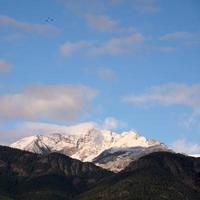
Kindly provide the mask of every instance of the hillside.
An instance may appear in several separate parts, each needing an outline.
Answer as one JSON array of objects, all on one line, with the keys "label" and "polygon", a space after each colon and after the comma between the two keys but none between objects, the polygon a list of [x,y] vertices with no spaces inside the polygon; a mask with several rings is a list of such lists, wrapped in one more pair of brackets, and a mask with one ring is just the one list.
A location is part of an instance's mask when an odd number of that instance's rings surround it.
[{"label": "hillside", "polygon": [[57,200],[132,200],[200,200],[200,159],[179,154],[167,152],[156,152],[142,157],[137,160],[130,163],[123,171],[116,173],[111,172],[96,166],[92,163],[80,161],[58,153],[53,153],[46,155],[37,154],[25,151],[14,149],[7,147],[0,146],[0,200],[7,200]]},{"label": "hillside", "polygon": [[81,200],[114,200],[116,199],[121,200],[200,200],[200,159],[197,159],[179,154],[176,154],[164,152],[159,152],[157,153],[153,153],[141,158],[137,161],[133,162],[123,171],[109,178],[101,183],[95,188],[90,191],[83,194],[77,199]]},{"label": "hillside", "polygon": [[0,194],[3,196],[16,199],[30,199],[46,199],[50,200],[59,199],[70,199],[76,195],[86,190],[99,181],[103,178],[107,176],[112,174],[111,172],[104,170],[98,167],[91,163],[83,163],[78,160],[72,159],[62,154],[54,153],[47,155],[41,155],[19,150],[0,146]]}]

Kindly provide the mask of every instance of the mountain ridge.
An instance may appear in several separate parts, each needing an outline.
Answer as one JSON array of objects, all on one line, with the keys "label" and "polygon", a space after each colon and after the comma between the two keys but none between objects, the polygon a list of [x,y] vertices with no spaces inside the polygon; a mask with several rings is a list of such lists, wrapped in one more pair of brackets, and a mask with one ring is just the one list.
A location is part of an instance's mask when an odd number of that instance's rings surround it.
[{"label": "mountain ridge", "polygon": [[[75,126],[70,126],[64,134],[57,133],[46,135],[36,135],[24,138],[10,145],[12,147],[37,153],[43,154],[47,154],[53,152],[57,152],[62,153],[73,158],[83,161],[87,161],[91,162],[97,160],[96,158],[100,156],[104,152],[110,149],[115,149],[115,151],[121,152],[122,149],[126,149],[126,154],[131,154],[130,158],[125,165],[121,165],[122,159],[117,164],[115,161],[115,167],[112,169],[109,164],[107,165],[102,165],[96,162],[94,163],[104,168],[109,169],[116,171],[122,170],[127,164],[133,160],[135,160],[134,155],[138,158],[144,155],[151,152],[156,151],[161,151],[168,150],[167,146],[156,140],[149,140],[144,137],[133,131],[126,131],[119,134],[115,132],[108,130],[101,129],[94,124],[87,123],[83,123]],[[140,156],[138,152],[130,151],[134,147],[141,147],[141,152]]]}]

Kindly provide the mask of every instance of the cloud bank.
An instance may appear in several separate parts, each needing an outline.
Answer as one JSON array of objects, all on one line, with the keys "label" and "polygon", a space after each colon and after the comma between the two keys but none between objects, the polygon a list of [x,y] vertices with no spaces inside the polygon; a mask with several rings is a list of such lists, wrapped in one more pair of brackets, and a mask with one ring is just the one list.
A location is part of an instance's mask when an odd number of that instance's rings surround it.
[{"label": "cloud bank", "polygon": [[11,119],[15,118],[24,119],[52,119],[59,120],[57,119],[67,120],[71,120],[77,117],[82,115],[85,111],[89,109],[91,105],[93,100],[97,94],[95,90],[89,87],[80,85],[81,86],[67,85],[37,85],[33,86],[30,86],[21,91],[17,93],[5,94],[0,94],[0,118],[5,119]]}]

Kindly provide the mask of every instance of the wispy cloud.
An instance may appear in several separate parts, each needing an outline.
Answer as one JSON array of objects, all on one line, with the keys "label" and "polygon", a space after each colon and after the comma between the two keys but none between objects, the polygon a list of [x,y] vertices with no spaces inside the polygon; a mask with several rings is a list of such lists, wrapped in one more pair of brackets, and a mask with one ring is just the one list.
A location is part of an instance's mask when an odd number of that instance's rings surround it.
[{"label": "wispy cloud", "polygon": [[113,117],[106,117],[102,124],[100,126],[105,129],[111,130],[122,129],[127,128],[128,125],[124,121],[117,119]]},{"label": "wispy cloud", "polygon": [[110,68],[106,67],[100,67],[95,70],[98,77],[104,80],[112,80],[116,79],[116,75],[114,70]]},{"label": "wispy cloud", "polygon": [[181,42],[185,44],[200,44],[200,33],[188,32],[171,32],[173,33],[168,33],[160,37],[160,40],[173,41]]},{"label": "wispy cloud", "polygon": [[160,105],[167,106],[174,106],[172,105],[181,106],[187,108],[191,110],[190,112],[186,112],[179,121],[179,125],[180,125],[188,130],[195,128],[199,129],[200,125],[200,119],[199,121],[200,113],[200,84],[195,84],[191,85],[174,83],[170,83],[168,84],[167,84],[151,87],[141,94],[134,94],[128,95],[123,98],[123,101],[131,104],[138,105],[152,105],[156,106]]},{"label": "wispy cloud", "polygon": [[10,63],[7,61],[3,59],[0,59],[0,73],[6,73],[10,71],[12,66],[11,63]]},{"label": "wispy cloud", "polygon": [[158,6],[158,1],[156,0],[134,0],[132,1],[134,9],[139,12],[142,13],[154,13],[159,11],[160,9],[159,4]]},{"label": "wispy cloud", "polygon": [[118,27],[118,22],[113,20],[107,16],[105,15],[87,15],[86,18],[87,22],[89,25],[91,27],[96,30],[101,31],[115,31]]},{"label": "wispy cloud", "polygon": [[160,9],[160,7],[157,0],[100,0],[102,1],[96,0],[85,0],[83,4],[83,1],[79,0],[73,1],[75,0],[60,0],[66,7],[66,8],[75,11],[73,12],[84,13],[101,13],[106,11],[114,7],[120,6],[124,4],[128,5],[131,8],[140,13],[144,14],[149,13],[147,14],[158,12]]},{"label": "wispy cloud", "polygon": [[138,33],[133,33],[133,34],[126,36],[114,37],[102,43],[95,41],[97,42],[87,40],[83,40],[76,42],[67,42],[61,45],[60,46],[60,51],[61,55],[66,56],[70,55],[71,54],[84,49],[86,54],[93,55],[101,55],[103,54],[112,55],[127,54],[125,53],[135,52],[139,49],[141,44],[144,40],[144,36],[142,34]]},{"label": "wispy cloud", "polygon": [[71,55],[73,53],[85,48],[89,47],[92,43],[91,41],[81,40],[82,41],[74,42],[66,42],[60,46],[60,51],[61,55],[66,56]]},{"label": "wispy cloud", "polygon": [[110,69],[111,68],[102,67],[100,68],[98,68],[97,71],[97,75],[101,78],[105,80],[112,80],[116,78],[116,76],[114,70]]},{"label": "wispy cloud", "polygon": [[19,21],[11,17],[3,15],[0,15],[0,26],[5,26],[16,29],[22,31],[30,33],[43,34],[47,34],[56,33],[58,32],[58,28],[55,27],[55,26],[43,24],[36,24],[32,23],[24,22]]},{"label": "wispy cloud", "polygon": [[111,19],[108,15],[97,15],[91,14],[86,16],[86,20],[89,26],[95,30],[98,31],[107,32],[124,33],[128,33],[136,31],[137,30],[133,27],[123,27],[121,26],[119,21]]},{"label": "wispy cloud", "polygon": [[26,119],[66,119],[70,120],[82,115],[90,108],[91,104],[97,93],[94,89],[85,86],[63,85],[36,85],[34,86],[30,86],[21,91],[17,93],[1,94],[0,97],[0,118],[5,119],[13,118]]},{"label": "wispy cloud", "polygon": [[[63,56],[66,56],[77,52],[84,49],[84,54],[87,55],[97,56],[102,55],[119,56],[117,55],[140,53],[158,53],[156,52],[165,53],[171,53],[176,52],[181,44],[185,45],[192,46],[200,44],[200,37],[196,34],[187,38],[186,36],[180,36],[180,38],[175,34],[167,34],[156,39],[138,32],[133,28],[125,28],[118,26],[116,26],[115,36],[113,36],[103,41],[93,40],[94,41],[88,40],[83,40],[72,42],[67,42],[61,45],[60,46],[60,51]],[[170,40],[178,41],[175,43],[168,43],[169,39]],[[108,28],[104,27],[106,31],[112,30],[112,27]],[[99,27],[99,30],[104,30]],[[167,41],[167,44],[162,42]],[[160,40],[160,43],[157,41]],[[114,31],[114,26],[113,29]]]},{"label": "wispy cloud", "polygon": [[102,54],[115,55],[127,53],[133,52],[138,50],[139,45],[144,41],[144,37],[142,34],[138,33],[135,33],[127,36],[115,37],[103,43],[96,46],[91,49],[91,53],[95,55]]},{"label": "wispy cloud", "polygon": [[81,0],[60,0],[60,1],[66,8],[67,9],[81,15],[84,13],[98,13],[106,10],[110,0],[101,0],[103,1],[95,0],[84,0],[84,2]]},{"label": "wispy cloud", "polygon": [[185,114],[182,119],[182,123],[181,121],[180,125],[190,131],[194,131],[193,130],[194,127],[198,129],[199,131],[200,129],[200,115],[198,112],[196,113]]},{"label": "wispy cloud", "polygon": [[172,143],[172,145],[171,145],[173,150],[179,153],[185,153],[190,155],[195,154],[200,154],[200,145],[196,143],[189,142],[184,139],[180,139]]},{"label": "wispy cloud", "polygon": [[134,104],[148,104],[150,103],[164,105],[177,105],[184,106],[188,107],[192,109],[194,113],[196,113],[200,114],[200,84],[189,85],[185,84],[170,83],[168,84],[167,84],[156,86],[150,88],[142,94],[136,95],[138,94],[135,94],[129,95],[124,98],[124,101]]},{"label": "wispy cloud", "polygon": [[107,81],[113,81],[117,79],[116,73],[114,69],[111,68],[106,66],[102,67],[96,67],[92,66],[94,67],[89,67],[83,68],[83,72],[84,72],[88,75],[90,76],[94,76],[100,79]]}]

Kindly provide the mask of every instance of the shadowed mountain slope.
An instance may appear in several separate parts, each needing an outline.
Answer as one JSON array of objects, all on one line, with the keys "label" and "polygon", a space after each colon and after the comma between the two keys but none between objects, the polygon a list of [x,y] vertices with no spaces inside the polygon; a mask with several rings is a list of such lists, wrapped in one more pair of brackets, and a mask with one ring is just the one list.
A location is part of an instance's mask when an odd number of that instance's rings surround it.
[{"label": "shadowed mountain slope", "polygon": [[84,163],[78,160],[73,159],[62,154],[54,153],[47,155],[41,155],[19,150],[0,146],[0,194],[3,196],[12,198],[21,200],[24,199],[70,199],[76,195],[87,190],[89,188],[105,177],[112,174],[112,173],[94,165],[95,164],[89,163]]},{"label": "shadowed mountain slope", "polygon": [[91,163],[84,163],[61,154],[55,153],[46,155],[36,154],[7,147],[0,147],[0,200],[9,200],[13,199],[20,200],[75,200],[126,200],[200,200],[200,159],[172,153],[168,152],[158,152],[150,154],[130,163],[124,170],[116,174],[98,167]]},{"label": "shadowed mountain slope", "polygon": [[138,160],[131,163],[126,169],[119,173],[98,184],[95,188],[81,195],[78,199],[81,200],[112,200],[116,199],[121,200],[200,200],[200,159],[196,159],[192,157],[188,157],[183,155],[165,152],[157,152],[143,157]]}]

